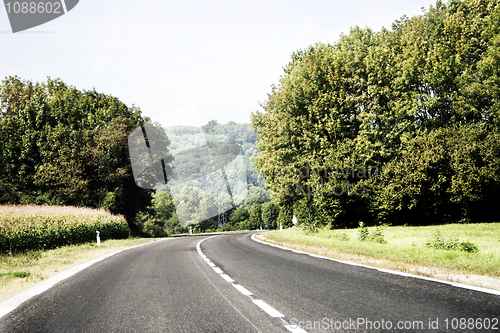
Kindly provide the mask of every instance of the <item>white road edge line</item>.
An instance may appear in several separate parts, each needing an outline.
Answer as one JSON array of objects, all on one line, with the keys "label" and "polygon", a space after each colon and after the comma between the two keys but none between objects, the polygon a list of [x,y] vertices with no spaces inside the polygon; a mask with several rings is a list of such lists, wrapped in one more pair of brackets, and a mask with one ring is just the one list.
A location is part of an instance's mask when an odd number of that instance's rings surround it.
[{"label": "white road edge line", "polygon": [[290,248],[262,241],[255,238],[257,234],[253,234],[251,237],[252,240],[259,243],[289,251],[308,255],[312,257],[324,259],[336,262],[353,266],[357,266],[376,270],[385,273],[407,277],[445,284],[464,289],[472,290],[481,292],[500,296],[500,291],[458,283],[449,281],[441,280],[433,278],[421,276],[409,273],[402,272],[379,268],[358,263],[340,260],[318,255],[295,250]]},{"label": "white road edge line", "polygon": [[15,295],[0,303],[0,318],[1,318],[17,308],[20,305],[31,298],[48,290],[58,283],[89,267],[94,264],[119,253],[126,250],[140,246],[156,243],[155,242],[173,238],[165,238],[135,246],[130,247],[122,250],[118,250],[70,268],[45,280],[40,282],[29,288]]},{"label": "white road edge line", "polygon": [[38,295],[51,288],[53,286],[51,285],[48,285],[41,287],[35,290],[28,295],[30,296],[34,296]]}]

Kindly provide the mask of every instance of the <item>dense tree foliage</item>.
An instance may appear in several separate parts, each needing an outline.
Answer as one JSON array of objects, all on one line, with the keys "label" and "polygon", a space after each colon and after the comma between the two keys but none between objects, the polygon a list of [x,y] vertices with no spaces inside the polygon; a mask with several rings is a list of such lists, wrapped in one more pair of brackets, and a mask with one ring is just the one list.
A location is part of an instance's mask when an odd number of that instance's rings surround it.
[{"label": "dense tree foliage", "polygon": [[263,107],[265,111],[253,114],[252,123],[259,136],[257,143],[259,153],[254,162],[281,207],[295,207],[295,212],[311,223],[336,227],[356,227],[360,220],[370,223],[417,224],[498,220],[500,216],[492,204],[500,193],[500,148],[498,139],[500,122],[500,0],[452,0],[447,5],[439,1],[421,15],[410,18],[404,17],[394,23],[391,30],[374,31],[356,27],[332,45],[319,43],[294,53],[278,85],[273,87]]},{"label": "dense tree foliage", "polygon": [[1,149],[0,162],[0,203],[73,205],[107,209],[113,213],[124,215],[131,227],[135,228],[134,221],[137,212],[148,206],[151,201],[151,193],[136,186],[132,175],[127,144],[128,136],[133,129],[143,123],[140,110],[134,107],[128,107],[116,98],[93,90],[81,91],[58,80],[49,79],[42,83],[34,83],[14,77],[9,77],[3,81],[0,91],[0,145]]},{"label": "dense tree foliage", "polygon": [[262,212],[261,205],[256,203],[255,203],[250,207],[249,212],[249,223],[250,229],[257,229],[261,227],[263,222],[262,221]]},{"label": "dense tree foliage", "polygon": [[267,202],[263,204],[261,209],[262,213],[262,217],[263,227],[267,229],[276,229],[277,227],[277,221],[279,214],[280,211],[279,206],[272,202]]},{"label": "dense tree foliage", "polygon": [[[250,124],[239,124],[232,122],[221,124],[213,120],[200,128],[189,126],[175,126],[164,129],[170,141],[169,150],[175,157],[171,165],[174,173],[165,186],[159,189],[154,197],[152,206],[146,211],[140,214],[140,223],[147,234],[154,236],[158,236],[165,232],[169,234],[186,232],[189,224],[197,232],[213,231],[221,227],[225,229],[258,229],[261,225],[261,213],[259,209],[259,222],[251,221],[249,211],[250,207],[254,205],[258,206],[269,201],[269,192],[262,177],[256,170],[250,158],[257,156],[257,149],[255,145],[257,135]],[[210,177],[201,179],[205,176],[233,161],[241,151],[243,162],[242,168],[246,171],[246,181],[237,182],[238,188],[231,189],[232,198],[231,203],[233,208],[226,212],[227,224],[219,227],[218,215],[219,211],[217,195],[220,188],[220,182]],[[188,186],[182,187],[174,187],[185,182],[189,182]],[[159,205],[156,203],[169,201],[169,205]],[[226,176],[230,176],[230,170],[225,168]],[[240,198],[234,191],[243,194]]]}]

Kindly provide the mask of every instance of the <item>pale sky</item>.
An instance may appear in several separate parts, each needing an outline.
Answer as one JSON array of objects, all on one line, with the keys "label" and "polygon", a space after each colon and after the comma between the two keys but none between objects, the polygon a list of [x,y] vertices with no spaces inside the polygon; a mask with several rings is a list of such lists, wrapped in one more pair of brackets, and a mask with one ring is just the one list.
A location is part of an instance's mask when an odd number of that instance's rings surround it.
[{"label": "pale sky", "polygon": [[134,103],[147,116],[167,127],[174,125],[188,125],[199,126],[213,119],[223,123],[230,121],[249,124],[251,111],[261,110],[259,103],[266,100],[272,84],[277,84],[293,51],[306,48],[316,42],[334,43],[342,32],[347,34],[352,26],[370,27],[378,32],[383,26],[390,29],[392,22],[404,15],[410,16],[422,14],[422,7],[428,8],[435,0],[389,0],[377,1],[363,0],[341,1],[337,0],[279,1],[262,0],[244,1],[217,0],[213,1],[118,0],[81,0],[73,10],[50,22],[23,32],[12,34],[5,8],[0,8],[0,79],[14,75],[33,81],[45,81],[46,77],[57,78],[81,90],[95,87],[97,91],[115,96],[130,106]]}]

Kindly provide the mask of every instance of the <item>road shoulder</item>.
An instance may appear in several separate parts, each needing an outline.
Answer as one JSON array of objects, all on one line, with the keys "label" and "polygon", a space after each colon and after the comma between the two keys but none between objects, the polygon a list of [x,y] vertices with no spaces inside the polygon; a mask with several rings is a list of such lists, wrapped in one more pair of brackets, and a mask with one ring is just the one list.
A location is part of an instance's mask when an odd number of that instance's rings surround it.
[{"label": "road shoulder", "polygon": [[500,297],[500,280],[496,278],[482,275],[466,274],[441,268],[412,265],[410,266],[406,264],[404,270],[399,267],[397,262],[387,260],[375,259],[365,256],[348,254],[336,251],[335,252],[321,246],[306,244],[300,244],[289,242],[278,242],[265,237],[265,233],[261,233],[252,236],[252,240],[262,243],[284,249],[311,255],[315,257],[319,257],[347,264],[366,267],[393,274],[408,276],[428,280],[440,282],[464,288],[499,295]]}]

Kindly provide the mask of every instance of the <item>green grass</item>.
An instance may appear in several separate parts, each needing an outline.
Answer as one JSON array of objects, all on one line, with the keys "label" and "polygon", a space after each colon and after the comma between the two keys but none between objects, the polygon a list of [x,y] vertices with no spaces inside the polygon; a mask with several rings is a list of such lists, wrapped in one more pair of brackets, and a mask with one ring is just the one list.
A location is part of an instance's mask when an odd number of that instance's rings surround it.
[{"label": "green grass", "polygon": [[[300,229],[290,229],[263,234],[265,238],[277,243],[307,250],[321,251],[325,254],[341,259],[358,259],[375,261],[383,261],[382,266],[398,267],[405,272],[405,266],[421,266],[441,268],[468,274],[476,274],[500,278],[500,223],[482,223],[478,224],[453,224],[436,226],[416,227],[382,227],[385,244],[372,241],[359,241],[358,229],[334,230],[321,230],[316,233],[309,233]],[[443,238],[471,242],[479,248],[476,253],[454,250],[443,250],[426,247],[426,242],[434,239],[437,233]],[[376,228],[368,228],[372,233]]]},{"label": "green grass", "polygon": [[4,254],[0,255],[0,301],[5,299],[46,279],[62,271],[71,267],[99,257],[112,252],[125,248],[153,241],[153,239],[137,238],[131,238],[120,240],[109,240],[101,242],[101,246],[99,248],[95,242],[78,245],[69,245],[54,249],[48,250],[29,251],[22,253],[18,253]]},{"label": "green grass", "polygon": [[8,276],[10,275],[15,277],[24,278],[29,276],[30,274],[30,272],[6,272],[4,273],[0,273],[0,277],[4,276]]}]

